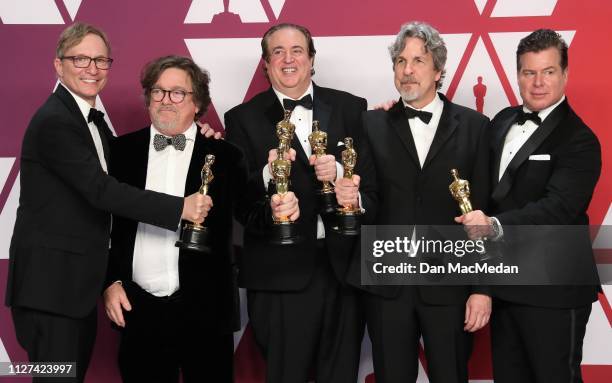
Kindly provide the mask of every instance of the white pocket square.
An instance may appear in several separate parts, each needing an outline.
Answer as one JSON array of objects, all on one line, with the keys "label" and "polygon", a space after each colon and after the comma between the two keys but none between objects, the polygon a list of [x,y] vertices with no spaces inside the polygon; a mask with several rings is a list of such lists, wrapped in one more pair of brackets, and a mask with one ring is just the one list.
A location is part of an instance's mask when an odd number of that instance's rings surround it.
[{"label": "white pocket square", "polygon": [[343,141],[339,141],[337,144],[337,146],[341,146],[345,145]]},{"label": "white pocket square", "polygon": [[549,161],[550,159],[550,155],[548,154],[538,154],[536,155],[531,155],[529,156],[529,160],[540,161]]}]

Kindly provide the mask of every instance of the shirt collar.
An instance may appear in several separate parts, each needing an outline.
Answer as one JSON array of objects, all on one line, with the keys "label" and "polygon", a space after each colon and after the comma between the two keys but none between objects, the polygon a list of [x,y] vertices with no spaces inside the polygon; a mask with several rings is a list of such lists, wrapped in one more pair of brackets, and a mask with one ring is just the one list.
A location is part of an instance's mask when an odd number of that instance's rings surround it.
[{"label": "shirt collar", "polygon": [[409,108],[421,111],[427,111],[425,112],[435,113],[443,107],[443,102],[440,97],[438,93],[436,93],[436,94],[432,101],[428,104],[423,107],[424,108],[418,109],[413,107],[404,101],[402,100],[405,107],[409,107]]},{"label": "shirt collar", "polygon": [[[539,111],[538,115],[543,123],[545,119],[559,104],[561,104],[565,99],[565,95],[563,95],[559,101],[558,101],[554,104],[546,108]],[[523,106],[523,111],[527,113],[531,113],[532,111],[527,108],[528,107]]]},{"label": "shirt collar", "polygon": [[60,82],[61,86],[62,86],[72,95],[76,102],[86,122],[87,122],[89,114],[90,109],[95,108],[95,105],[91,106],[87,101],[70,90],[67,86]]},{"label": "shirt collar", "polygon": [[[283,105],[283,99],[287,98],[288,99],[293,99],[293,98],[286,95],[279,91],[274,88],[272,88],[277,97],[282,105]],[[296,99],[294,100],[300,99],[309,94],[310,94],[313,99],[314,99],[313,94],[313,88],[312,81],[311,81],[306,91],[303,95]]]}]

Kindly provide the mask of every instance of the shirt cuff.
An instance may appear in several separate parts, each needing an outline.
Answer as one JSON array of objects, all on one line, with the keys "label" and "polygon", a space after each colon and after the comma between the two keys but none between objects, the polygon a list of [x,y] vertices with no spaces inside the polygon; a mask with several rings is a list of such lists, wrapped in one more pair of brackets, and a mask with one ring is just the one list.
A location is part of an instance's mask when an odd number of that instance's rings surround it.
[{"label": "shirt cuff", "polygon": [[498,229],[498,231],[494,237],[489,238],[489,240],[494,241],[498,241],[502,239],[503,239],[503,228],[501,224],[497,218],[495,217],[490,217],[491,220],[494,221]]},{"label": "shirt cuff", "polygon": [[344,174],[344,170],[342,164],[336,161],[336,169],[337,171],[336,180],[342,178]]},{"label": "shirt cuff", "polygon": [[366,211],[364,207],[363,206],[362,201],[361,194],[362,193],[358,192],[358,201],[361,212],[361,213],[365,213]]},{"label": "shirt cuff", "polygon": [[271,179],[271,177],[268,164],[266,164],[263,169],[262,171],[262,175],[264,184],[264,186],[267,190],[268,186],[268,185]]}]

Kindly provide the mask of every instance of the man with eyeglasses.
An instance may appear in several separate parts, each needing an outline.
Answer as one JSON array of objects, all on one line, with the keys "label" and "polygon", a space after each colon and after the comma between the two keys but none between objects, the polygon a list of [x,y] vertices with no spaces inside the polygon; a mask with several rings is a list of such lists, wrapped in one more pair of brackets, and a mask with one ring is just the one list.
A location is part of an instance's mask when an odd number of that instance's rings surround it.
[{"label": "man with eyeglasses", "polygon": [[[77,375],[61,381],[83,382],[93,348],[96,332],[96,301],[103,287],[107,267],[111,213],[127,217],[175,231],[182,218],[197,222],[203,222],[207,207],[205,198],[197,193],[185,198],[142,190],[119,182],[107,174],[112,134],[103,119],[103,113],[95,109],[96,96],[104,88],[112,61],[109,43],[103,31],[86,24],[76,23],[63,31],[58,43],[54,65],[61,84],[34,115],[24,136],[20,166],[21,195],[10,249],[6,304],[11,307],[17,339],[27,352],[31,362],[64,362],[77,364],[70,369]],[[35,383],[43,378],[34,378]]]},{"label": "man with eyeglasses", "polygon": [[246,165],[240,150],[228,142],[199,135],[195,123],[205,112],[210,102],[208,73],[199,68],[189,57],[167,56],[152,61],[143,69],[141,82],[152,125],[116,139],[112,149],[111,175],[133,186],[181,196],[198,190],[201,184],[200,172],[206,156],[212,154],[216,157],[211,169],[214,177],[205,200],[206,217],[204,223],[209,233],[211,253],[206,255],[175,247],[181,230],[171,232],[132,219],[116,217],[113,222],[107,287],[104,298],[107,315],[121,330],[119,365],[123,382],[176,382],[180,370],[184,382],[202,381],[202,370],[216,377],[215,382],[233,382],[233,324],[238,323],[234,303],[237,295],[231,254],[232,212],[246,181]]}]

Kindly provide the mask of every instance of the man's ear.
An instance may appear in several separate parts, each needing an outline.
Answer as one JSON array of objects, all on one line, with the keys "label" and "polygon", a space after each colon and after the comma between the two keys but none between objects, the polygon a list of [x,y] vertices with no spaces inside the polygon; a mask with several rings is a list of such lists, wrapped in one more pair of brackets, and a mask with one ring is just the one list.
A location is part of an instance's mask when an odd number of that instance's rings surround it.
[{"label": "man's ear", "polygon": [[63,76],[63,68],[61,59],[56,57],[54,60],[54,67],[56,71],[58,78],[62,78]]}]

